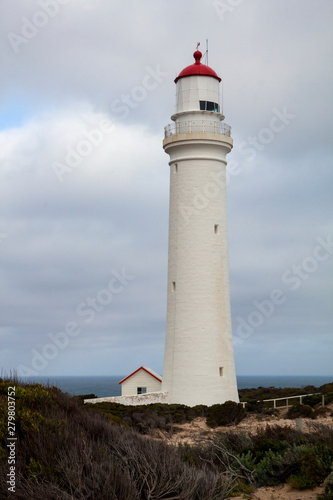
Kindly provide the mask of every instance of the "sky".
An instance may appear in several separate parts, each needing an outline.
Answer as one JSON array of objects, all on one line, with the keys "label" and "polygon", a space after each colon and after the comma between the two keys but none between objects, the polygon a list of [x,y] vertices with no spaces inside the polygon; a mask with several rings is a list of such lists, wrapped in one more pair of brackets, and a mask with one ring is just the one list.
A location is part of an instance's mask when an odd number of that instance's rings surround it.
[{"label": "sky", "polygon": [[163,131],[175,109],[175,76],[192,62],[197,41],[203,53],[209,40],[208,64],[222,77],[225,122],[231,125],[234,148],[228,156],[227,193],[231,305],[236,371],[238,375],[333,375],[333,317],[332,296],[333,244],[332,210],[333,174],[332,170],[333,4],[330,0],[189,0],[169,1],[51,0],[0,2],[0,185],[1,215],[0,226],[1,284],[0,369],[3,374],[15,369],[19,375],[127,375],[143,364],[162,374],[166,312],[169,182],[168,157],[162,149]]}]

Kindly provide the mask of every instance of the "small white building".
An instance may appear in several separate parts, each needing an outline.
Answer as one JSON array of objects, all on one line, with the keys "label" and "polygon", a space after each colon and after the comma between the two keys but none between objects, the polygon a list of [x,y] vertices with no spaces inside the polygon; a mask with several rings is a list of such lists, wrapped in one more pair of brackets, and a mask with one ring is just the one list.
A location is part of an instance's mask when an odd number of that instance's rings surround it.
[{"label": "small white building", "polygon": [[150,368],[141,366],[141,367],[120,381],[119,383],[121,386],[121,396],[128,396],[144,394],[153,392],[157,392],[161,391],[162,383],[162,377],[152,370]]}]

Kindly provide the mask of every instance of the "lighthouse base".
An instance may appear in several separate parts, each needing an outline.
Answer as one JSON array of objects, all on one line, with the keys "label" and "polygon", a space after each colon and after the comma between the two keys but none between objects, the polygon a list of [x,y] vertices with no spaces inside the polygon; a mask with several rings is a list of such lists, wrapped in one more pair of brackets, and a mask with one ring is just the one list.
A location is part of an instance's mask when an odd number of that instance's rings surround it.
[{"label": "lighthouse base", "polygon": [[122,404],[123,405],[129,406],[146,405],[150,404],[161,403],[168,404],[168,392],[153,392],[139,395],[129,395],[125,396],[105,397],[101,398],[85,399],[84,402],[86,404],[93,404],[105,402]]},{"label": "lighthouse base", "polygon": [[[127,406],[135,406],[153,404],[159,403],[166,404],[184,404],[187,406],[194,406],[199,403],[195,402],[192,404],[187,404],[182,401],[171,400],[170,394],[167,392],[159,391],[144,394],[136,395],[117,396],[88,399],[83,400],[85,404],[93,404],[106,402],[111,403],[116,403],[121,404]],[[219,400],[218,403],[214,402],[201,403],[207,406],[211,406],[212,404],[222,404],[226,402],[226,400],[230,400],[234,401],[238,403],[239,401],[238,396],[238,392],[230,394],[231,397],[223,400]]]}]

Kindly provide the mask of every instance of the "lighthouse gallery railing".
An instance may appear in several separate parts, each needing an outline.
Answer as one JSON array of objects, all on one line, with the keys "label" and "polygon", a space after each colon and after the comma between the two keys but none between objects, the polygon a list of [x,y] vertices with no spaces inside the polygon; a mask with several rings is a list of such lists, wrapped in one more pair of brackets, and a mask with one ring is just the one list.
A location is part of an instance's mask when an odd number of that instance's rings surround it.
[{"label": "lighthouse gallery railing", "polygon": [[180,122],[169,124],[165,127],[165,138],[173,135],[199,132],[214,133],[226,135],[231,138],[231,127],[225,123],[219,122],[197,121],[189,121],[185,122]]}]

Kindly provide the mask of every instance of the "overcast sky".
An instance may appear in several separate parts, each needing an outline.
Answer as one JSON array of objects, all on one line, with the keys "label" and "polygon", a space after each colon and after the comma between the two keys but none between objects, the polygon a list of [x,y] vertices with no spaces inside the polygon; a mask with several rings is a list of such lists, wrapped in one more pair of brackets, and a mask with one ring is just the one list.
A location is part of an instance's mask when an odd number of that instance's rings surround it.
[{"label": "overcast sky", "polygon": [[333,174],[332,168],[333,4],[330,0],[209,0],[149,1],[72,0],[0,1],[0,116],[1,222],[0,226],[1,294],[0,370],[18,369],[19,375],[125,375],[144,364],[162,374],[165,332],[169,185],[168,157],[162,149],[163,131],[175,109],[175,76],[194,60],[192,55],[198,41],[203,52],[209,38],[209,64],[223,79],[225,122],[231,125],[235,148],[229,156],[228,209],[231,301],[236,369],[238,375],[333,375],[332,360],[333,307],[332,300],[333,244],[332,210]]}]

